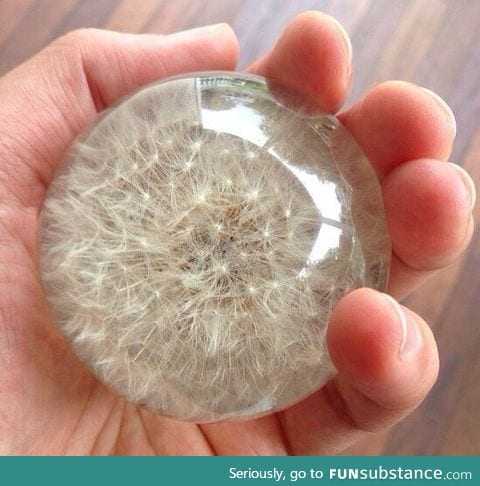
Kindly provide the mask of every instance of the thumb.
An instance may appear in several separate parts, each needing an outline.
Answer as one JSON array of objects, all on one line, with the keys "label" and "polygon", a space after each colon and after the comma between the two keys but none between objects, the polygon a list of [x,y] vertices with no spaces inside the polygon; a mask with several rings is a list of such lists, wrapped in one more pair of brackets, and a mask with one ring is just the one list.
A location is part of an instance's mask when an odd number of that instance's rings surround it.
[{"label": "thumb", "polygon": [[438,372],[438,358],[436,344],[428,325],[418,316],[396,302],[389,296],[370,289],[358,289],[345,296],[337,305],[330,319],[327,337],[330,355],[339,373],[336,378],[315,394],[283,413],[283,422],[290,445],[296,454],[331,454],[342,450],[369,433],[387,428],[407,415],[420,404],[434,383]]}]

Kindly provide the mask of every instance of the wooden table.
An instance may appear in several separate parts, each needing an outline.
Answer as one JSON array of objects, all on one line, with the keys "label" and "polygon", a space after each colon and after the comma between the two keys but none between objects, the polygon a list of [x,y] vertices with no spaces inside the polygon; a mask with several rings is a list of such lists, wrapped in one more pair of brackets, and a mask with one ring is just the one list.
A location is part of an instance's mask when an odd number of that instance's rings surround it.
[{"label": "wooden table", "polygon": [[[480,179],[480,6],[479,0],[210,0],[0,0],[0,75],[30,56],[56,37],[70,30],[82,27],[98,27],[122,31],[163,33],[221,21],[230,23],[238,35],[241,46],[240,68],[244,67],[259,54],[269,48],[289,19],[304,9],[320,9],[332,15],[342,22],[351,36],[354,50],[354,81],[348,104],[375,83],[394,78],[408,80],[437,91],[449,103],[456,115],[458,132],[452,159],[472,172],[478,186]],[[378,434],[348,452],[362,454],[480,454],[480,233],[478,229],[464,258],[439,273],[407,300],[407,304],[431,323],[438,340],[442,364],[438,383],[423,405],[407,419],[386,434]],[[475,218],[479,221],[480,205],[476,205]]]}]

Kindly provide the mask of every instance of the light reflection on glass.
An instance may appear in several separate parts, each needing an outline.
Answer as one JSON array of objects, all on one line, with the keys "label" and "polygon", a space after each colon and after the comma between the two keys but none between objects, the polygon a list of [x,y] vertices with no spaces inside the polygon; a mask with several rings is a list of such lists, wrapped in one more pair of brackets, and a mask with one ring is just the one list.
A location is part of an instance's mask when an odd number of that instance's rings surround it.
[{"label": "light reflection on glass", "polygon": [[262,127],[263,117],[250,107],[242,104],[238,104],[226,110],[211,110],[207,108],[202,108],[201,113],[202,120],[201,123],[204,128],[237,136],[250,142],[258,146],[263,146],[267,140],[267,136]]},{"label": "light reflection on glass", "polygon": [[342,205],[336,193],[336,184],[331,181],[321,181],[318,175],[311,173],[285,160],[271,147],[268,152],[282,162],[283,165],[287,168],[295,175],[305,188],[311,197],[313,202],[318,209],[322,217],[331,220],[341,222]]},{"label": "light reflection on glass", "polygon": [[323,223],[320,228],[320,230],[314,243],[307,261],[307,265],[314,265],[325,258],[325,257],[330,250],[336,250],[340,244],[340,238],[343,230],[337,227],[332,226],[327,223]]}]

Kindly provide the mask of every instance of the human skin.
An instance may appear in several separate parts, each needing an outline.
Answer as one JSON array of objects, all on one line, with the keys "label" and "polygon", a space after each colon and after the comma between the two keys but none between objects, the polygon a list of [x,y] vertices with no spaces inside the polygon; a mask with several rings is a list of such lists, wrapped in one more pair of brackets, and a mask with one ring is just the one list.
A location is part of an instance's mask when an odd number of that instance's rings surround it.
[{"label": "human skin", "polygon": [[[359,289],[345,296],[335,308],[328,327],[328,348],[339,373],[326,386],[298,404],[282,412],[251,421],[200,425],[164,418],[125,402],[92,376],[75,357],[53,321],[39,279],[37,244],[39,215],[45,191],[69,144],[102,110],[123,95],[151,81],[184,72],[235,69],[238,48],[234,33],[226,24],[166,36],[122,34],[89,29],[68,33],[0,80],[0,454],[279,454],[335,454],[375,431],[387,429],[418,406],[435,382],[438,370],[437,347],[428,325],[418,316],[389,297],[403,298],[436,270],[447,265],[459,256],[472,235],[475,191],[470,177],[448,161],[455,133],[455,121],[449,108],[433,94],[410,83],[394,81],[378,85],[338,117],[360,143],[380,178],[393,251],[388,295],[369,289]],[[292,19],[271,51],[250,66],[249,71],[274,78],[311,98],[328,112],[338,111],[351,82],[351,48],[342,30],[332,18],[318,12],[306,12]]]}]

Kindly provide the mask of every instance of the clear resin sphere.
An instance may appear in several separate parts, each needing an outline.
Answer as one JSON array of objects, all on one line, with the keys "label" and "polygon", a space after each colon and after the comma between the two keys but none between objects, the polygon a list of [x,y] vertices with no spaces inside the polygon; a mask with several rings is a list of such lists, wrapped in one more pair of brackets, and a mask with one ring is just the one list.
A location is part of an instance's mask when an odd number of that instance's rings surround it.
[{"label": "clear resin sphere", "polygon": [[42,213],[40,241],[41,270],[46,293],[55,318],[76,353],[104,383],[131,402],[175,418],[203,422],[252,417],[285,408],[320,388],[334,373],[325,344],[327,321],[336,302],[349,291],[362,285],[385,290],[390,253],[379,182],[361,150],[335,117],[322,113],[295,94],[257,76],[234,73],[201,73],[164,80],[141,89],[108,111],[74,143],[65,163],[58,169],[48,191]]}]

